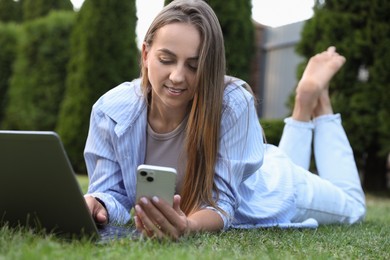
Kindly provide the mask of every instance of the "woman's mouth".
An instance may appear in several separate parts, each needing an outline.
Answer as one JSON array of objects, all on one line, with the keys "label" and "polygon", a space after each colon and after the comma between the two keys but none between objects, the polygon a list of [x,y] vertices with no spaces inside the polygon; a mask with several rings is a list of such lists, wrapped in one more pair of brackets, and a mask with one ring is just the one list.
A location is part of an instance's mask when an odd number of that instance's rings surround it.
[{"label": "woman's mouth", "polygon": [[175,94],[173,95],[178,95],[185,91],[185,89],[174,88],[170,87],[166,87],[170,93]]}]

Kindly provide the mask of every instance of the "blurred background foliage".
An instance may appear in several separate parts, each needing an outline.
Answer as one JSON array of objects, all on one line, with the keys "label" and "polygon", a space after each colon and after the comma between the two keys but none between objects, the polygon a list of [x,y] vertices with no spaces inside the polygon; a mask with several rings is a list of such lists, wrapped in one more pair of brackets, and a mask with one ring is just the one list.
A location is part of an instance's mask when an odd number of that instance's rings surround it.
[{"label": "blurred background foliage", "polygon": [[[135,30],[137,21],[135,0],[120,1],[98,0],[86,0],[80,10],[75,13],[69,0],[0,0],[0,129],[53,130],[60,134],[75,170],[80,173],[85,173],[83,151],[87,135],[91,108],[99,96],[122,82],[131,80],[139,76],[139,51],[137,47]],[[390,107],[388,103],[390,96],[389,86],[390,82],[390,3],[386,0],[316,0],[313,18],[306,22],[296,51],[305,59],[296,72],[299,79],[308,58],[330,45],[335,45],[340,53],[346,56],[348,62],[331,84],[331,95],[335,110],[343,114],[343,122],[355,153],[359,168],[362,172],[365,190],[380,190],[386,188],[386,162],[390,149]],[[228,73],[249,81],[254,47],[254,26],[251,17],[251,0],[207,0],[217,14],[224,32]],[[282,120],[261,119],[268,142],[277,145],[283,128]]]},{"label": "blurred background foliage", "polygon": [[77,15],[70,41],[70,59],[68,65],[65,96],[62,102],[57,127],[55,128],[61,137],[76,170],[80,172],[86,172],[84,161],[82,156],[89,127],[89,119],[92,106],[99,97],[113,87],[125,81],[129,81],[139,75],[139,68],[138,64],[139,52],[136,43],[136,7],[135,0],[118,1],[96,0],[86,0]]},{"label": "blurred background foliage", "polygon": [[21,26],[22,33],[18,39],[19,41],[16,50],[17,54],[13,67],[13,72],[9,80],[8,101],[8,105],[5,110],[2,126],[8,129],[28,129],[51,130],[56,127],[60,105],[64,97],[65,85],[67,74],[66,68],[69,58],[69,38],[74,22],[74,13],[61,11],[55,11],[44,17],[35,19]]},{"label": "blurred background foliage", "polygon": [[355,1],[341,0],[316,0],[313,18],[307,21],[302,32],[302,38],[296,48],[297,52],[306,58],[299,70],[298,77],[300,76],[307,61],[312,55],[325,49],[331,45],[335,45],[340,53],[346,57],[347,61],[343,68],[331,82],[330,93],[334,109],[342,114],[343,124],[348,135],[360,170],[363,176],[363,185],[366,190],[381,190],[386,189],[386,166],[390,149],[390,37],[390,2],[386,0],[359,0]]}]

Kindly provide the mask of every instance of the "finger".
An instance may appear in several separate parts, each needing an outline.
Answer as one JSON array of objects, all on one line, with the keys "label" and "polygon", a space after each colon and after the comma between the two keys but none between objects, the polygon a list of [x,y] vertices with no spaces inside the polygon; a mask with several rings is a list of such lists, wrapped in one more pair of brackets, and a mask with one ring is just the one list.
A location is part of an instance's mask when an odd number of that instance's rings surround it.
[{"label": "finger", "polygon": [[142,222],[138,217],[139,216],[134,216],[134,219],[137,231],[138,231],[145,237],[152,237],[153,235],[153,231],[152,233],[149,229],[148,231],[145,226]]},{"label": "finger", "polygon": [[134,220],[136,228],[139,232],[145,231],[144,230],[143,225],[142,223],[137,216],[134,216]]},{"label": "finger", "polygon": [[102,207],[103,208],[98,209],[96,214],[95,215],[95,221],[100,224],[107,224],[108,222],[108,218],[107,214],[108,215],[106,210]]},{"label": "finger", "polygon": [[[156,237],[158,238],[162,238],[165,236],[161,229],[161,225],[156,225],[154,221],[151,220],[149,216],[146,212],[140,205],[135,205],[135,210],[137,214],[140,227],[141,225],[143,226],[139,229],[143,230],[145,235],[152,238]],[[147,203],[150,204],[152,203]]]},{"label": "finger", "polygon": [[150,202],[154,205],[157,212],[154,213],[152,221],[156,227],[161,226],[161,231],[164,233],[165,237],[168,237],[173,240],[178,240],[183,233],[183,228],[186,224],[186,218],[185,214],[181,211],[180,206],[180,197],[174,197],[175,210],[172,205],[161,199],[161,200],[157,197],[153,197]]},{"label": "finger", "polygon": [[188,235],[190,231],[189,228],[189,224],[188,219],[186,215],[181,209],[180,205],[181,201],[181,196],[179,195],[175,195],[174,197],[174,201],[173,205],[174,209],[178,214],[178,215],[182,216],[182,219],[185,219],[185,225],[181,225],[179,228],[180,231],[181,229],[181,233],[185,235]]},{"label": "finger", "polygon": [[161,211],[169,222],[170,224],[165,230],[164,228],[165,233],[170,236],[174,240],[176,240],[183,235],[186,235],[188,230],[188,220],[186,215],[181,209],[180,205],[181,199],[181,195],[175,195],[173,199],[173,207],[163,202],[159,203],[154,197],[152,201]]},{"label": "finger", "polygon": [[134,216],[135,223],[136,225],[136,229],[143,235],[141,236],[148,237],[152,237],[153,235],[153,234],[150,230],[149,231],[138,216]]},{"label": "finger", "polygon": [[134,220],[136,228],[137,231],[141,234],[143,235],[140,237],[149,237],[148,234],[148,233],[144,227],[143,224],[137,216],[134,216]]},{"label": "finger", "polygon": [[107,224],[108,220],[108,214],[106,210],[102,205],[95,197],[88,195],[86,197],[85,195],[85,200],[91,215],[95,222],[99,224]]},{"label": "finger", "polygon": [[336,47],[334,46],[329,46],[327,49],[328,52],[331,53],[335,53],[336,51]]},{"label": "finger", "polygon": [[169,230],[172,226],[172,224],[167,219],[166,214],[170,212],[173,212],[172,206],[167,203],[166,201],[162,200],[161,201],[158,197],[154,196],[152,200],[148,200],[145,198],[141,198],[140,203],[142,205],[142,209],[145,211],[148,216],[152,221],[157,228],[161,230]]},{"label": "finger", "polygon": [[182,211],[180,206],[181,200],[181,196],[179,195],[175,195],[174,197],[173,204],[173,208],[178,214],[182,216],[185,215],[183,211]]},{"label": "finger", "polygon": [[93,215],[96,222],[100,224],[107,224],[108,222],[108,214],[106,209],[102,204],[100,201],[95,198],[94,199],[94,204]]},{"label": "finger", "polygon": [[84,198],[90,213],[92,216],[95,201],[95,197],[94,199],[93,197],[89,195],[85,195]]}]

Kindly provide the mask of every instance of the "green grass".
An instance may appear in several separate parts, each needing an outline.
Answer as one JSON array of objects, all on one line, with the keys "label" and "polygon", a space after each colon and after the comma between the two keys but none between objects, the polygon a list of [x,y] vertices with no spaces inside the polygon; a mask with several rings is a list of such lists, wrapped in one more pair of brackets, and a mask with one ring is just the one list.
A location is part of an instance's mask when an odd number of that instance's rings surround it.
[{"label": "green grass", "polygon": [[[148,240],[141,241],[119,240],[103,245],[98,245],[88,241],[78,241],[66,242],[50,235],[34,234],[28,231],[11,230],[6,227],[0,228],[0,260],[5,259],[123,259],[236,259],[390,259],[390,196],[367,195],[368,212],[366,221],[361,224],[350,226],[342,226],[336,225],[320,227],[316,230],[281,230],[276,228],[268,229],[244,230],[233,230],[216,234],[203,234],[185,239],[180,242],[160,242]],[[88,182],[86,177],[79,177],[82,188],[85,192]]]}]

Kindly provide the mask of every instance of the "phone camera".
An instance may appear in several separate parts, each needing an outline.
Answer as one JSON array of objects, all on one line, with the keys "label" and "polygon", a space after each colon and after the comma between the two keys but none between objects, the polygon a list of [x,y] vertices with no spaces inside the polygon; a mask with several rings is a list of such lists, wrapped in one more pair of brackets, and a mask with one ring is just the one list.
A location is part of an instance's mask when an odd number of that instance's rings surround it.
[{"label": "phone camera", "polygon": [[142,176],[146,176],[147,174],[147,172],[143,171],[141,171],[140,174]]},{"label": "phone camera", "polygon": [[149,182],[153,182],[154,178],[150,176],[149,176],[145,179]]}]

